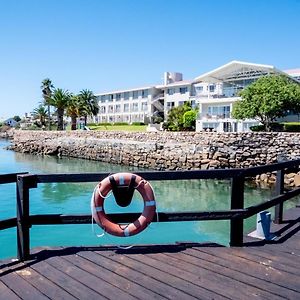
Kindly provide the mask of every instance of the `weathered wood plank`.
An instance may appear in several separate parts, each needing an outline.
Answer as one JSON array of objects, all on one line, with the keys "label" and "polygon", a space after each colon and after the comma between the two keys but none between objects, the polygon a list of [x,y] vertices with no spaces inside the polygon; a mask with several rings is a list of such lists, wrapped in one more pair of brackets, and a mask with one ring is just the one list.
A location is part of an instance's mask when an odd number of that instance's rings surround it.
[{"label": "weathered wood plank", "polygon": [[22,299],[16,295],[13,291],[2,282],[0,280],[0,296],[2,299],[9,300],[15,300]]},{"label": "weathered wood plank", "polygon": [[[196,299],[200,297],[202,299],[211,299],[213,296],[215,300],[222,296],[210,291],[195,285],[192,283],[181,278],[176,277],[176,275],[168,272],[164,269],[160,270],[149,265],[143,263],[142,255],[140,260],[136,260],[137,257],[131,258],[131,257],[118,254],[114,254],[109,256],[110,259],[118,261],[127,266],[143,274],[159,281],[165,283],[174,287],[179,292],[183,293],[185,298],[184,299],[188,297]],[[104,256],[108,256],[106,252],[97,252]],[[181,272],[181,270],[176,270],[176,272]]]},{"label": "weathered wood plank", "polygon": [[221,264],[228,267],[234,268],[238,271],[242,265],[244,269],[247,270],[247,273],[264,280],[276,283],[281,286],[295,291],[300,293],[299,278],[296,276],[291,276],[291,274],[282,270],[278,270],[272,267],[266,266],[261,264],[259,260],[253,264],[253,262],[241,257],[237,257],[226,251],[217,251],[213,248],[209,249],[193,248],[195,249],[188,249],[187,251],[192,253],[197,257],[205,257],[205,259]]},{"label": "weathered wood plank", "polygon": [[30,284],[16,273],[14,272],[10,272],[4,276],[0,277],[0,281],[1,281],[15,293],[22,299],[24,300],[41,299],[50,299],[47,297],[33,286]]},{"label": "weathered wood plank", "polygon": [[[138,255],[127,255],[133,258],[148,265],[178,277],[183,280],[188,281],[198,286],[217,293],[221,296],[227,297],[230,299],[240,299],[249,298],[254,296],[259,297],[271,297],[275,300],[276,296],[264,291],[261,291],[254,287],[239,281],[233,280],[233,279],[208,269],[198,267],[194,265],[174,259],[171,257],[165,257],[158,253],[154,254]],[[280,296],[276,298],[280,299]]]},{"label": "weathered wood plank", "polygon": [[47,274],[41,274],[37,272],[33,269],[29,267],[26,268],[22,270],[18,271],[17,272],[19,276],[20,276],[33,286],[40,291],[45,295],[51,299],[60,300],[71,300],[78,299],[74,297],[69,293],[62,288],[55,284],[47,278]]},{"label": "weathered wood plank", "polygon": [[[180,253],[167,253],[162,255],[165,255],[169,257],[164,260],[169,262],[170,257],[173,260],[178,261],[183,269],[191,271],[196,274],[198,273],[198,268],[203,268],[211,271],[217,274],[223,275],[227,277],[227,281],[234,280],[239,281],[247,285],[247,289],[250,287],[262,290],[267,292],[270,294],[267,297],[274,299],[282,299],[282,297],[292,298],[297,296],[298,294],[293,291],[281,287],[271,282],[265,281],[261,279],[255,277],[250,274],[247,274],[243,268],[240,268],[240,270],[231,269],[230,267],[224,267],[216,263],[187,254],[185,250],[184,252]],[[226,289],[231,289],[231,284],[229,283]],[[190,268],[190,265],[195,266]]]},{"label": "weathered wood plank", "polygon": [[50,280],[56,285],[62,288],[72,295],[76,296],[76,298],[81,299],[105,299],[105,298],[76,280],[75,280],[67,274],[57,269],[50,265],[45,261],[40,261],[37,263],[32,265],[31,268],[42,274]]},{"label": "weathered wood plank", "polygon": [[112,285],[123,290],[124,291],[142,300],[153,299],[166,299],[164,297],[129,280],[125,277],[123,277],[118,274],[111,271],[111,266],[107,269],[104,264],[100,267],[93,262],[79,255],[66,255],[62,257],[71,262],[78,267],[86,271],[87,272],[96,276],[100,279],[110,283]]},{"label": "weathered wood plank", "polygon": [[133,300],[137,298],[125,292],[117,287],[112,285],[108,282],[101,280],[94,275],[78,267],[69,261],[63,259],[59,257],[54,257],[46,259],[48,263],[55,268],[67,274],[75,280],[83,284],[90,289],[103,296],[109,299],[119,299],[117,298]]},{"label": "weathered wood plank", "polygon": [[[161,295],[166,298],[171,299],[195,299],[195,297],[185,293],[178,289],[171,283],[167,281],[161,281],[160,278],[151,276],[148,272],[144,272],[139,268],[134,267],[139,264],[132,265],[121,255],[109,252],[103,251],[91,252],[89,254],[90,259],[92,257],[93,261],[99,265],[106,264],[111,267],[113,271],[121,275],[126,277],[130,280]],[[85,258],[87,253],[81,252],[80,255],[84,255]],[[205,297],[202,299],[210,299]],[[113,261],[116,264],[112,264]]]}]

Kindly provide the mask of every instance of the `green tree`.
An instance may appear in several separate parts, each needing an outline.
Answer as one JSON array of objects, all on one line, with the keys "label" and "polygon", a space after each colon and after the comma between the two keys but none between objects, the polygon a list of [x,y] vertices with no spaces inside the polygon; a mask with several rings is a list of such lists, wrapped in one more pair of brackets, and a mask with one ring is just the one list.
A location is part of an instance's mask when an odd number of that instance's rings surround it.
[{"label": "green tree", "polygon": [[198,111],[197,109],[191,109],[193,110],[186,111],[183,116],[183,124],[184,128],[191,130],[194,130],[196,125],[196,122]]},{"label": "green tree", "polygon": [[58,123],[57,124],[57,130],[63,130],[63,118],[65,110],[68,106],[72,95],[71,94],[68,90],[64,90],[59,88],[56,89],[55,88],[51,96],[48,101],[48,103],[56,108],[57,118]]},{"label": "green tree", "polygon": [[181,106],[174,107],[170,110],[168,114],[166,123],[164,124],[164,128],[165,128],[171,131],[179,131],[183,130],[188,127],[185,127],[184,124],[184,115],[186,112],[193,111],[190,101],[183,104],[185,105],[179,105]]},{"label": "green tree", "polygon": [[44,100],[44,104],[48,106],[47,108],[48,116],[48,128],[50,131],[51,127],[51,123],[50,110],[50,100],[52,93],[53,88],[54,90],[54,85],[53,85],[51,80],[48,78],[47,78],[42,81],[41,87]]},{"label": "green tree", "polygon": [[71,130],[76,130],[77,121],[77,117],[79,117],[82,109],[82,103],[79,99],[77,95],[72,95],[70,98],[66,111],[67,115],[71,117]]},{"label": "green tree", "polygon": [[83,89],[85,90],[81,90],[78,95],[78,98],[80,102],[80,113],[82,117],[83,115],[85,122],[85,127],[87,123],[87,116],[95,116],[97,115],[99,111],[99,107],[98,103],[97,98],[93,93],[91,90]]},{"label": "green tree", "polygon": [[237,119],[241,119],[243,120],[248,118],[255,119],[262,123],[267,131],[271,129],[270,125],[278,118],[283,117],[291,110],[295,112],[300,112],[300,85],[284,75],[269,75],[260,78],[256,81],[248,86],[240,93],[241,101],[236,102],[233,108],[232,116]]},{"label": "green tree", "polygon": [[34,109],[32,113],[34,118],[34,119],[38,119],[40,124],[40,126],[45,126],[46,124],[45,119],[46,121],[47,114],[48,112],[44,105],[40,104],[37,108]]},{"label": "green tree", "polygon": [[21,120],[20,116],[17,115],[12,118],[17,122],[21,121]]}]

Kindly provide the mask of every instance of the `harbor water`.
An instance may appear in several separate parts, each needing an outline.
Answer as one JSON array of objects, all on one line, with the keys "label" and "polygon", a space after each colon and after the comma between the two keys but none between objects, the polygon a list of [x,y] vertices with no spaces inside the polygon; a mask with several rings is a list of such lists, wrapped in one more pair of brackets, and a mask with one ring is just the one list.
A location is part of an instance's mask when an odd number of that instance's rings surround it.
[{"label": "harbor water", "polygon": [[[138,235],[132,237],[122,238],[115,237],[105,234],[101,237],[96,236],[102,234],[101,228],[96,225],[92,226],[92,222],[88,225],[32,226],[31,231],[31,248],[39,246],[72,246],[103,245],[114,244],[119,245],[150,244],[162,244],[180,242],[215,242],[228,246],[229,238],[229,221],[204,221],[200,222],[190,222],[152,223],[148,228]],[[179,211],[207,211],[230,209],[230,180],[193,180],[171,181],[151,181],[154,190],[157,203],[158,211],[166,212]],[[136,168],[80,159],[36,156],[27,154],[17,153],[5,149],[10,143],[5,140],[0,140],[0,174],[19,172],[27,172],[39,174],[44,173],[79,173],[104,172],[113,173],[121,171],[134,172],[138,170]],[[61,214],[90,214],[90,202],[93,190],[97,182],[90,183],[59,183],[39,184],[37,188],[30,190],[30,214],[36,214],[56,213]],[[16,216],[16,199],[15,184],[1,184],[0,189],[0,220]],[[0,231],[0,258],[16,257],[16,229],[12,228]],[[111,196],[105,200],[105,209],[107,213],[116,212],[141,212],[143,208],[143,202],[140,196],[136,191],[132,203],[127,208],[120,208]],[[270,188],[263,189],[252,185],[245,185],[245,205],[255,204],[269,198],[274,191]],[[245,231],[249,232],[255,225],[255,217],[245,221]]]}]

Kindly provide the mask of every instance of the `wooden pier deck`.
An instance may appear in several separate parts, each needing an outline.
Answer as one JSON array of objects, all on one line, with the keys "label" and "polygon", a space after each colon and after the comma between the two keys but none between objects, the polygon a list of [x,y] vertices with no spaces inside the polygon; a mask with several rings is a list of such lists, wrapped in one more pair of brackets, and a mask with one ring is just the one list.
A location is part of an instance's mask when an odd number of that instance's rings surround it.
[{"label": "wooden pier deck", "polygon": [[248,238],[245,243],[244,247],[224,247],[214,244],[183,244],[164,246],[146,246],[136,247],[126,250],[116,248],[100,247],[44,248],[34,250],[31,259],[24,263],[8,260],[0,262],[0,299],[8,300],[15,299],[164,299],[300,299],[300,208],[298,207],[286,213],[284,224],[272,228],[278,236],[275,241],[269,242],[255,240]]}]

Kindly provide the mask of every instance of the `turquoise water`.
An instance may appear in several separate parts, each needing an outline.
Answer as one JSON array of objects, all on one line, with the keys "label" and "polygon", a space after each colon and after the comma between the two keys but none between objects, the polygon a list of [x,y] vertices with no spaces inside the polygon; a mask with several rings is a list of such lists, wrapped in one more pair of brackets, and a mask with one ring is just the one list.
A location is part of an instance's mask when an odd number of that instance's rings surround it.
[{"label": "turquoise water", "polygon": [[[137,236],[125,238],[112,237],[106,234],[100,238],[95,234],[102,234],[101,230],[96,224],[92,229],[92,225],[34,226],[31,230],[31,247],[40,246],[67,246],[123,244],[173,243],[178,241],[199,242],[216,242],[227,245],[229,240],[229,221],[205,221],[203,222],[153,223],[144,231]],[[159,211],[167,212],[176,211],[197,211],[230,209],[230,182],[214,180],[183,180],[177,181],[152,182]],[[8,142],[0,139],[0,173],[24,172],[37,173],[107,172],[111,173],[121,171],[128,171],[133,172],[139,170],[132,167],[115,165],[99,162],[77,159],[36,156],[18,153],[4,149]],[[30,190],[30,214],[59,213],[67,214],[72,213],[90,214],[90,201],[96,182],[94,183],[61,183],[39,184],[38,188]],[[15,184],[2,184],[0,188],[0,219],[15,217],[16,213],[15,192]],[[16,256],[16,228],[0,231],[0,258]],[[130,206],[125,209],[118,207],[113,198],[106,199],[105,208],[107,212],[140,212],[143,208],[143,203],[139,194],[135,193],[134,198]],[[260,189],[246,186],[245,193],[245,204],[248,205],[261,202],[263,199],[267,199],[272,193],[272,189]],[[255,224],[255,220],[252,218],[245,223],[245,231],[249,231]]]}]

